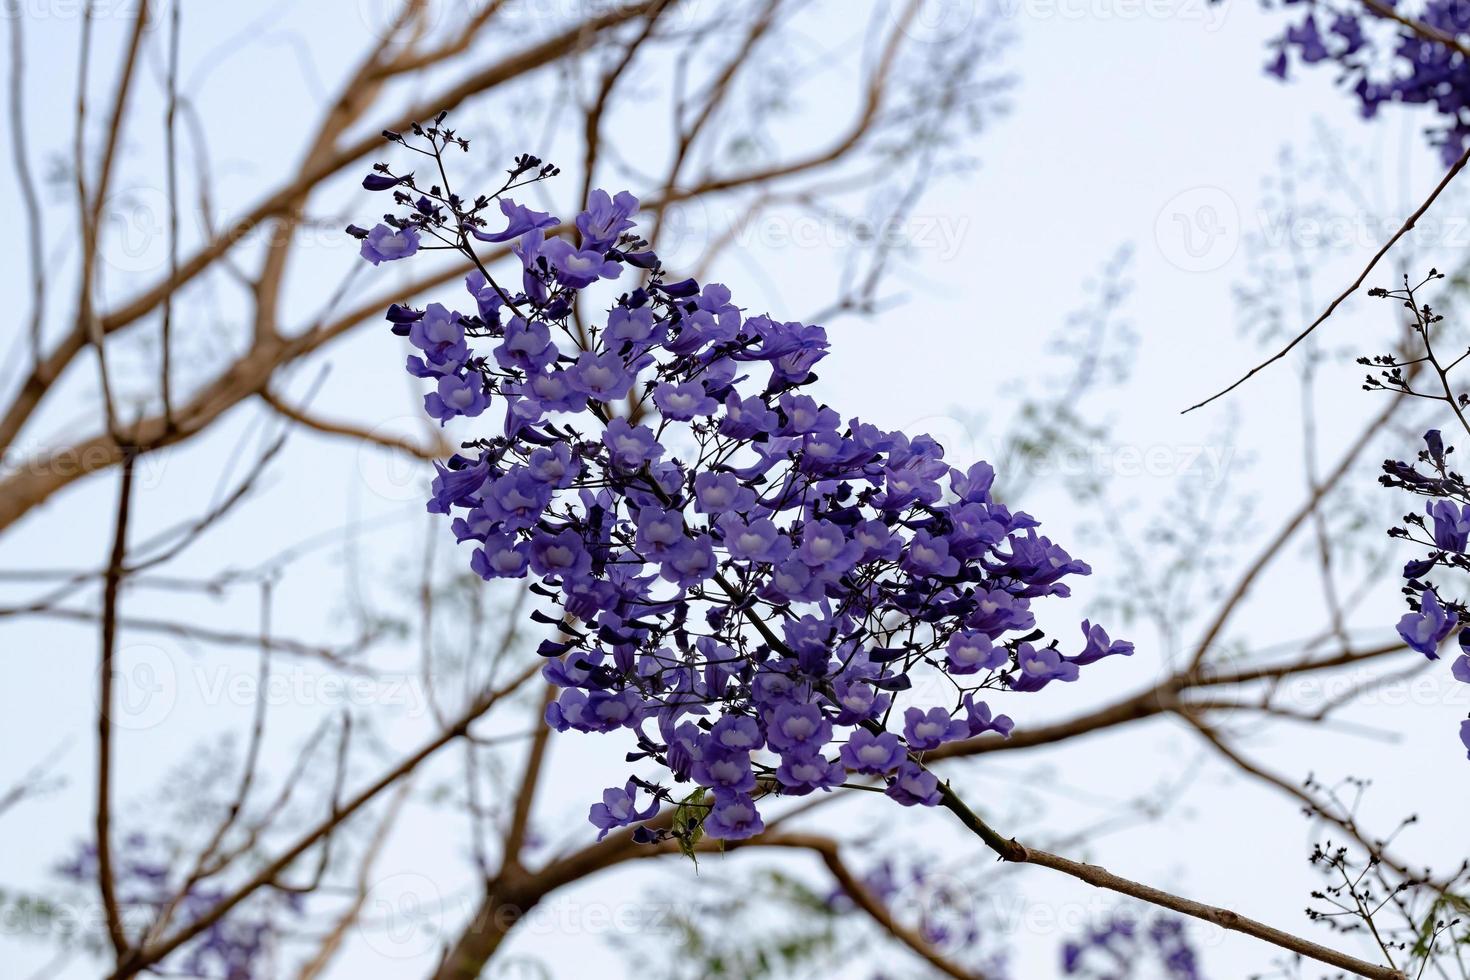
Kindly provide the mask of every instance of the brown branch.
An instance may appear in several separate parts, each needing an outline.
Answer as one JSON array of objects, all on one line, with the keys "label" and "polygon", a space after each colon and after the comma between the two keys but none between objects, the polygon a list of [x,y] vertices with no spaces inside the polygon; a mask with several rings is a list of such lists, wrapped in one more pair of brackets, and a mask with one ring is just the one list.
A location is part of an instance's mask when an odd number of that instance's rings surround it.
[{"label": "brown branch", "polygon": [[1374,980],[1406,980],[1405,974],[1395,969],[1371,963],[1275,928],[1231,910],[1180,897],[1117,875],[1099,866],[1082,863],[1043,851],[1028,851],[1027,862],[1060,871],[1086,883],[1214,924],[1224,929],[1248,935],[1302,956]]},{"label": "brown branch", "polygon": [[103,589],[103,607],[101,615],[101,648],[98,683],[100,687],[97,723],[97,754],[95,836],[98,870],[98,884],[108,936],[120,962],[128,952],[129,944],[123,927],[115,886],[110,834],[111,802],[111,736],[115,686],[114,659],[116,653],[118,597],[127,550],[127,530],[132,504],[135,456],[129,451],[125,455],[121,470],[112,549]]},{"label": "brown branch", "polygon": [[584,175],[581,202],[587,201],[593,187],[598,154],[601,147],[600,125],[608,103],[618,82],[631,65],[639,50],[651,37],[659,19],[678,0],[653,0],[648,12],[642,29],[625,48],[622,55],[602,76],[596,97],[585,115],[584,130]]},{"label": "brown branch", "polygon": [[[89,192],[86,184],[82,134],[85,120],[85,92],[79,90],[76,147],[76,180],[82,224],[82,262],[77,330],[84,333],[97,352],[102,391],[109,427],[115,439],[120,439],[116,418],[104,347],[105,332],[94,308],[94,279],[101,238],[100,220],[114,168],[116,152],[124,126],[125,116],[142,40],[149,18],[148,0],[141,0],[127,45],[114,100],[95,188]],[[79,89],[86,86],[86,60],[88,55],[84,52]],[[84,14],[89,31],[94,5],[89,0]]]},{"label": "brown branch", "polygon": [[344,422],[326,420],[307,413],[304,409],[291,406],[267,388],[257,393],[265,404],[278,414],[305,427],[324,434],[344,437],[398,451],[421,461],[432,461],[445,459],[453,450],[449,444],[441,439],[426,447],[408,438],[389,435]]},{"label": "brown branch", "polygon": [[930,762],[1048,745],[1166,714],[1185,712],[1199,705],[1182,695],[1195,688],[1243,684],[1261,680],[1271,680],[1364,663],[1407,650],[1404,644],[1398,642],[1313,660],[1309,659],[1287,663],[1244,667],[1231,672],[1207,673],[1177,672],[1157,684],[1105,706],[1052,724],[1020,729],[1007,738],[987,735],[947,743],[925,753],[925,760]]},{"label": "brown branch", "polygon": [[[114,623],[119,630],[157,633],[205,643],[258,649],[261,643],[259,635],[154,618],[118,617]],[[341,669],[358,670],[346,657],[369,643],[376,636],[369,634],[346,646],[337,648],[277,637],[269,638],[266,644],[272,652],[321,660]],[[98,622],[102,617],[95,611],[64,608],[48,608],[26,613],[45,618],[88,623]]]},{"label": "brown branch", "polygon": [[[103,336],[136,322],[160,306],[166,296],[193,280],[232,250],[238,242],[266,222],[290,212],[300,199],[324,180],[378,150],[383,144],[376,128],[340,149],[332,147],[315,155],[315,162],[302,168],[292,180],[272,192],[178,265],[177,269],[114,310],[97,318]],[[594,17],[488,66],[410,107],[380,128],[400,130],[443,109],[452,109],[471,97],[538,70],[580,49],[589,37],[643,14],[645,5],[631,2]],[[26,378],[0,420],[0,453],[8,449],[54,383],[90,340],[85,320],[66,333]],[[375,62],[369,72],[375,80],[395,71],[391,65]]]},{"label": "brown branch", "polygon": [[407,47],[383,69],[397,76],[440,64],[466,51],[486,24],[503,8],[505,0],[491,0],[483,5],[462,28],[456,28],[451,32],[453,39],[446,44],[418,53]]},{"label": "brown branch", "polygon": [[1407,980],[1404,974],[1395,969],[1367,962],[1257,921],[1232,910],[1195,901],[1117,875],[1100,866],[1082,863],[1042,850],[1029,848],[1013,838],[1005,839],[986,824],[946,784],[941,784],[942,806],[949,810],[1003,860],[1021,864],[1032,864],[1053,869],[1096,887],[1112,891],[1214,924],[1224,929],[1248,935],[1302,956],[1343,969],[1371,980]]},{"label": "brown branch", "polygon": [[0,816],[26,800],[39,795],[64,783],[64,777],[51,777],[50,773],[69,746],[69,740],[61,743],[39,762],[29,769],[23,777],[0,794]]},{"label": "brown branch", "polygon": [[[533,735],[522,777],[515,795],[512,817],[505,833],[501,861],[505,867],[516,869],[521,867],[520,858],[530,823],[531,812],[543,770],[553,728],[549,725],[543,724],[538,726]],[[547,683],[537,717],[544,715],[546,709],[555,699],[559,689],[555,685]]]},{"label": "brown branch", "polygon": [[587,38],[644,14],[648,3],[617,4],[612,10],[583,22],[471,74],[460,82],[427,96],[371,132],[322,157],[311,166],[306,167],[288,184],[273,192],[182,264],[178,275],[157,283],[103,319],[104,328],[110,332],[141,318],[158,305],[166,291],[173,290],[193,279],[241,238],[267,220],[286,211],[303,194],[346,167],[380,150],[383,145],[379,129],[405,130],[415,122],[431,117],[441,110],[452,110],[472,96],[490,90],[548,65],[579,49]]},{"label": "brown branch", "polygon": [[726,849],[735,849],[745,846],[796,848],[813,851],[818,855],[843,891],[857,907],[894,938],[940,972],[957,980],[984,980],[986,975],[982,972],[968,969],[946,957],[916,931],[895,920],[891,912],[846,865],[842,858],[838,843],[833,839],[813,834],[791,833],[778,835],[761,835],[744,842],[732,842]]}]

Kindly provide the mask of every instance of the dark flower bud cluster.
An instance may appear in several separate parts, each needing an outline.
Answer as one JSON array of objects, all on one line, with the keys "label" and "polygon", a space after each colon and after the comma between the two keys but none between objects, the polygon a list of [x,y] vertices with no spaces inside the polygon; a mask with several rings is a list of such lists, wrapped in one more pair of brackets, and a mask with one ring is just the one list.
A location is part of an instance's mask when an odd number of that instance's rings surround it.
[{"label": "dark flower bud cluster", "polygon": [[[428,509],[448,516],[473,570],[486,579],[534,577],[546,678],[562,690],[545,716],[557,731],[624,732],[637,744],[627,760],[652,762],[683,791],[637,777],[606,791],[589,816],[601,832],[646,821],[667,801],[700,813],[679,832],[739,840],[763,829],[757,797],[830,791],[853,776],[877,781],[902,805],[935,805],[942,794],[922,755],[944,743],[1012,729],[980,696],[985,691],[1037,692],[1131,646],[1084,621],[1080,650],[1067,654],[1036,629],[1033,601],[1069,595],[1067,579],[1091,570],[1039,531],[1037,520],[995,499],[991,466],[953,467],[934,438],[891,431],[842,415],[807,392],[830,345],[824,328],[743,310],[724,285],[668,280],[655,252],[635,233],[636,198],[597,190],[570,225],[511,200],[505,192],[556,172],[532,157],[518,159],[501,191],[466,202],[450,191],[442,164],[444,150],[461,142],[439,122],[398,143],[433,160],[442,182],[422,190],[414,177],[379,165],[364,186],[393,191],[401,212],[361,235],[367,261],[397,260],[429,246],[453,248],[471,261],[467,309],[390,307],[387,319],[415,349],[407,370],[431,384],[424,409],[439,421],[489,415],[495,427],[439,466]],[[475,251],[477,242],[509,243],[522,268],[519,284],[506,289],[494,280]],[[590,290],[630,274],[639,284],[611,290],[603,317],[583,317]],[[908,694],[921,676],[934,681],[925,694],[924,708]],[[502,219],[486,226],[491,201]]]}]

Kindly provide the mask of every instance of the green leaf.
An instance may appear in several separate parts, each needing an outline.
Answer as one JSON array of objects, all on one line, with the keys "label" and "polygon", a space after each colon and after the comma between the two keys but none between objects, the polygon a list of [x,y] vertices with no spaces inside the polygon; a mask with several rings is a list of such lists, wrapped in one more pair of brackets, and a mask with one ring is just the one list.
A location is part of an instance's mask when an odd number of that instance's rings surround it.
[{"label": "green leaf", "polygon": [[682,800],[677,807],[672,818],[672,831],[679,844],[681,852],[694,863],[697,871],[697,862],[696,849],[703,836],[703,822],[709,810],[706,804],[706,791],[702,788],[698,788]]}]

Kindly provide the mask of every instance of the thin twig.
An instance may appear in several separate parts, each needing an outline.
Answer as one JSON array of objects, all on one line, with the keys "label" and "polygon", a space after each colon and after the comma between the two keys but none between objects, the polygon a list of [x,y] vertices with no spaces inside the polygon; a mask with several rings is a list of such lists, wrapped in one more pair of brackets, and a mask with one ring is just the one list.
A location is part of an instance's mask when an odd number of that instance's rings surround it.
[{"label": "thin twig", "polygon": [[1335,312],[1339,305],[1360,287],[1381,258],[1405,235],[1416,225],[1417,220],[1423,216],[1441,193],[1470,161],[1470,146],[1450,168],[1431,193],[1394,234],[1374,255],[1351,285],[1334,299],[1322,314],[1278,352],[1249,370],[1246,374],[1224,389],[1184,410],[1180,414],[1186,414],[1212,402],[1231,392],[1269,365],[1283,358]]}]

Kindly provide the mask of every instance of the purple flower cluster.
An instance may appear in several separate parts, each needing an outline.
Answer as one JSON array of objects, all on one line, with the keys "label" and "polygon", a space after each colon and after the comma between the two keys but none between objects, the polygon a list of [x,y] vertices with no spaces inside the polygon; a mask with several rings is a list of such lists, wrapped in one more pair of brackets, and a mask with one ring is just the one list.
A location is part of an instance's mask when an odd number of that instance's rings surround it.
[{"label": "purple flower cluster", "polygon": [[[1447,463],[1455,448],[1445,445],[1439,430],[1429,430],[1424,437],[1425,447],[1414,462],[1386,460],[1380,483],[1431,498],[1422,514],[1405,515],[1404,526],[1392,528],[1389,534],[1428,549],[1424,557],[1410,560],[1404,565],[1405,592],[1411,611],[1398,620],[1397,631],[1407,645],[1432,660],[1438,659],[1441,645],[1457,628],[1470,623],[1470,611],[1463,602],[1442,598],[1438,587],[1426,577],[1435,570],[1470,572],[1470,487]],[[1453,678],[1470,685],[1470,630],[1459,631],[1460,654],[1451,667]],[[1470,753],[1470,719],[1460,727],[1460,739]]]},{"label": "purple flower cluster", "polygon": [[1198,980],[1202,977],[1197,955],[1186,934],[1183,920],[1173,916],[1157,915],[1145,926],[1125,913],[1113,915],[1102,924],[1089,930],[1082,936],[1063,945],[1061,957],[1062,974],[1094,980],[1122,980],[1134,976],[1144,961],[1151,959],[1157,963],[1162,975],[1170,980]]},{"label": "purple flower cluster", "polygon": [[[251,980],[271,974],[269,951],[280,936],[279,911],[297,918],[304,913],[302,896],[293,892],[274,893],[270,904],[244,907],[214,923],[163,964],[175,975],[223,980]],[[178,891],[178,882],[171,877],[168,856],[161,844],[142,832],[124,835],[113,857],[113,875],[118,904],[126,920],[152,921],[170,905]],[[214,909],[226,896],[225,888],[197,883],[182,895],[173,914],[185,923],[199,919]],[[69,860],[56,867],[57,874],[76,883],[94,884],[98,874],[96,846],[83,843]]]},{"label": "purple flower cluster", "polygon": [[[1296,0],[1300,12],[1271,45],[1275,53],[1266,70],[1285,81],[1293,65],[1331,64],[1338,69],[1338,83],[1350,88],[1365,118],[1372,118],[1385,102],[1432,106],[1439,120],[1429,131],[1447,165],[1460,157],[1470,136],[1470,62],[1451,46],[1426,38],[1358,4],[1330,4],[1319,0]],[[1470,7],[1461,0],[1429,0],[1413,9],[1409,15],[1432,31],[1461,39],[1470,33]],[[1395,0],[1386,0],[1386,6],[1396,7]]]},{"label": "purple flower cluster", "polygon": [[[561,222],[497,194],[467,202],[438,185],[425,190],[379,166],[407,214],[392,225],[455,248],[473,261],[467,309],[391,307],[387,317],[416,350],[407,369],[433,384],[424,408],[442,422],[496,408],[497,434],[476,439],[438,468],[428,509],[452,517],[455,537],[470,547],[470,566],[485,579],[535,577],[531,590],[558,610],[533,615],[557,633],[541,642],[545,678],[561,689],[545,718],[557,731],[629,732],[638,745],[628,761],[651,760],[678,782],[700,788],[677,798],[703,810],[701,832],[713,839],[746,839],[763,829],[756,796],[830,791],[854,773],[882,780],[889,796],[906,805],[935,805],[942,793],[921,755],[945,743],[1012,728],[975,695],[982,690],[1038,691],[1054,681],[1075,682],[1083,666],[1133,648],[1086,622],[1081,652],[1065,655],[1035,628],[1032,601],[1069,595],[1066,579],[1090,570],[1039,531],[1037,521],[994,498],[991,466],[954,467],[929,435],[909,436],[843,416],[808,392],[829,342],[822,327],[747,312],[723,285],[666,281],[656,256],[633,230],[637,199],[596,191],[572,224],[575,238],[550,237]],[[635,778],[593,806],[589,818],[601,832],[642,822],[674,794],[662,786]],[[471,242],[509,242],[522,270],[514,293],[494,282]],[[901,705],[918,672],[927,670],[949,694],[943,707]],[[431,127],[419,132],[436,158],[455,138]],[[482,214],[496,200],[505,229],[485,233]],[[598,284],[604,285],[606,316],[583,315]],[[508,184],[541,166],[522,157]],[[630,270],[636,284],[612,288]]]}]

